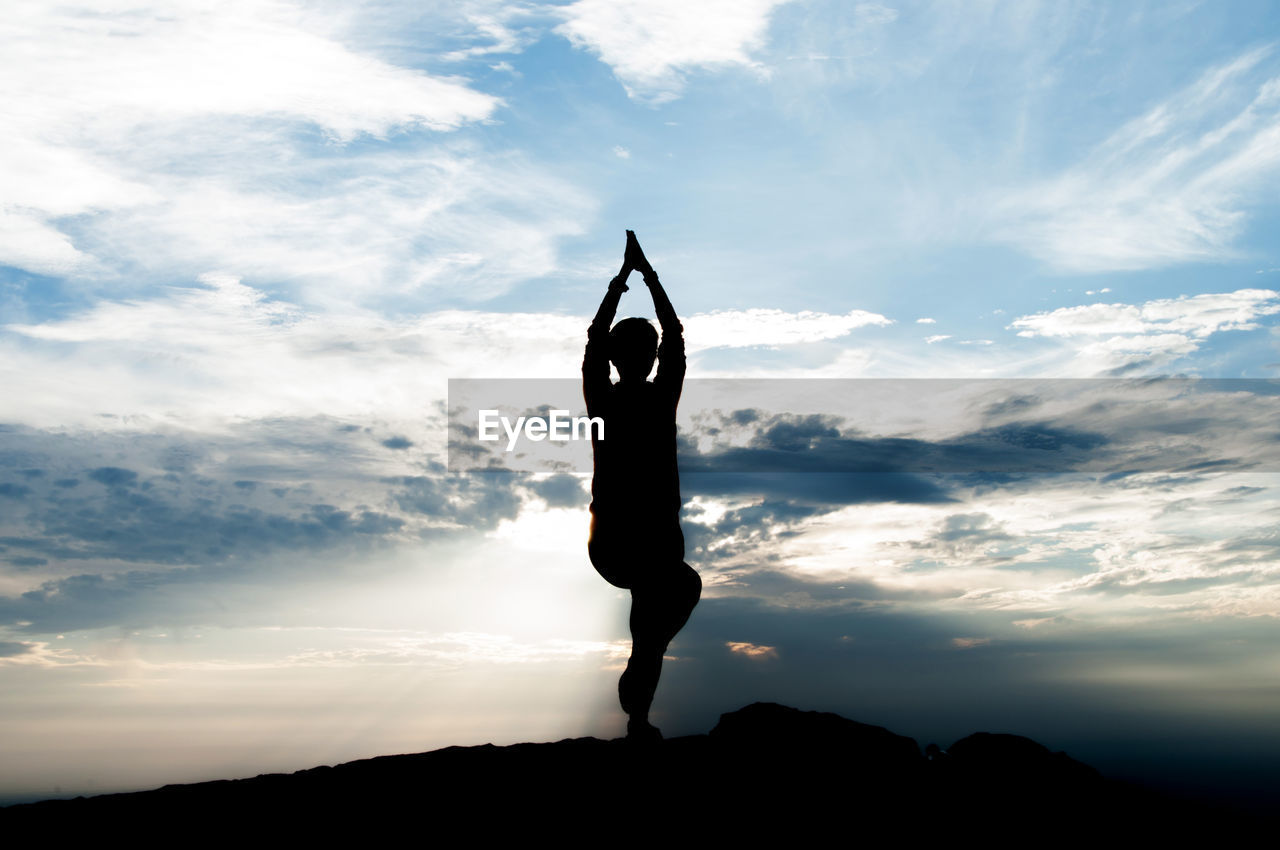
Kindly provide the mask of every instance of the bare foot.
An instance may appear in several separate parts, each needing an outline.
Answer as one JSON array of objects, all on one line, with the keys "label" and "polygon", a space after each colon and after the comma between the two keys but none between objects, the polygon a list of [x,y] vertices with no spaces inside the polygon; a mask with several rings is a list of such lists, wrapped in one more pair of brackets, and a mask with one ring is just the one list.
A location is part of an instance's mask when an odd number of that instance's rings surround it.
[{"label": "bare foot", "polygon": [[640,743],[657,742],[663,740],[660,730],[646,720],[634,718],[628,721],[627,740]]}]

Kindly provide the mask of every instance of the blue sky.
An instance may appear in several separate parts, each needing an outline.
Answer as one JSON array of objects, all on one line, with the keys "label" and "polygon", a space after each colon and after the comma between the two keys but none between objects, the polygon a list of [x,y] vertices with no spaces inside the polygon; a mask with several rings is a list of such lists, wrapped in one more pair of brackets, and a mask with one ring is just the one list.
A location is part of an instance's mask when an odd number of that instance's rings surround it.
[{"label": "blue sky", "polygon": [[[619,732],[612,685],[626,641],[626,602],[586,562],[584,478],[446,475],[444,398],[448,378],[575,378],[588,322],[634,228],[687,326],[691,378],[1276,378],[1279,361],[1280,13],[1273,4],[672,2],[464,3],[105,2],[15,5],[0,29],[0,99],[8,124],[0,171],[0,558],[0,794],[41,796],[251,773],[436,746]],[[1273,440],[1269,399],[1097,384],[1078,398],[970,398],[873,409],[845,397],[827,409],[761,408],[736,437],[740,451],[790,450],[799,434],[815,463],[890,437],[965,450],[1014,433],[1097,454],[1077,473],[862,480],[689,477],[685,523],[708,594],[673,653],[658,704],[669,731],[697,731],[753,698],[832,710],[942,743],[978,728],[1021,732],[1131,773],[1175,738],[1232,757],[1280,742],[1274,716],[1277,480],[1256,447]],[[1226,472],[1150,460],[1225,451]],[[707,422],[686,405],[685,433],[710,439]],[[636,292],[622,311],[653,315]]]}]

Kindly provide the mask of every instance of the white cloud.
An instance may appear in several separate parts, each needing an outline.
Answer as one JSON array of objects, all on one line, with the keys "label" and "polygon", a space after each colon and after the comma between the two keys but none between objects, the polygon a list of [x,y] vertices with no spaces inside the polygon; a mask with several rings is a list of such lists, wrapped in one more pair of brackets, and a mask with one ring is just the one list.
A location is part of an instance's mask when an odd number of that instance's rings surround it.
[{"label": "white cloud", "polygon": [[[0,262],[50,274],[101,272],[120,262],[180,254],[189,237],[259,242],[289,234],[255,228],[255,215],[287,214],[292,230],[304,221],[314,199],[295,191],[314,155],[301,153],[290,132],[312,125],[338,143],[412,127],[444,132],[488,117],[501,101],[454,78],[437,78],[351,51],[333,34],[309,30],[310,20],[298,7],[276,0],[235,0],[231,2],[131,3],[104,1],[95,3],[49,4],[35,1],[10,4],[0,28],[0,112],[6,113],[6,155],[0,166]],[[231,184],[254,169],[269,170],[276,170],[252,192]],[[302,242],[330,242],[331,231]],[[349,209],[331,211],[334,218],[352,218]],[[238,221],[243,234],[227,231],[229,220]],[[294,184],[293,193],[264,188]],[[305,273],[294,262],[284,274]],[[334,147],[320,154],[332,164]]]},{"label": "white cloud", "polygon": [[721,347],[781,346],[839,338],[860,327],[890,325],[892,321],[881,315],[857,309],[843,315],[806,311],[791,313],[775,309],[756,308],[747,310],[719,311],[692,316],[682,320],[690,350]]},{"label": "white cloud", "polygon": [[[419,318],[387,319],[367,311],[313,313],[273,300],[229,275],[205,275],[203,288],[176,288],[156,299],[101,303],[72,319],[35,325],[7,327],[32,342],[20,345],[11,336],[0,371],[6,386],[5,419],[43,427],[93,423],[103,413],[198,428],[231,420],[297,416],[367,417],[412,425],[409,438],[429,449],[443,449],[442,436],[426,421],[435,404],[445,397],[447,377],[574,375],[579,366],[588,318],[537,314],[510,315],[461,311],[442,312]],[[50,344],[56,345],[58,357],[49,357]]]},{"label": "white cloud", "polygon": [[579,0],[559,11],[565,21],[555,29],[577,46],[590,50],[611,67],[631,98],[655,104],[671,101],[681,95],[687,73],[699,69],[720,69],[737,66],[760,71],[761,67],[750,54],[762,45],[773,9],[789,0],[703,0],[694,4],[678,0]]},{"label": "white cloud", "polygon": [[0,262],[42,274],[53,275],[65,274],[87,263],[87,258],[76,249],[69,237],[34,217],[0,208]]},{"label": "white cloud", "polygon": [[951,335],[941,334],[927,336],[925,340],[927,344],[932,344],[952,338]]},{"label": "white cloud", "polygon": [[936,324],[936,319],[927,317],[917,318],[916,321],[917,324]]},{"label": "white cloud", "polygon": [[[188,427],[237,419],[288,416],[372,417],[408,429],[409,438],[426,449],[443,449],[441,433],[425,420],[433,405],[445,397],[447,378],[506,376],[510,378],[571,377],[578,375],[590,317],[544,313],[506,313],[454,310],[396,319],[357,309],[316,313],[274,299],[226,274],[208,274],[200,287],[174,287],[158,298],[100,303],[71,319],[5,327],[9,337],[1,336],[0,380],[8,391],[0,401],[0,419],[39,427],[99,423],[103,413],[173,422]],[[683,319],[690,352],[717,347],[781,346],[838,338],[861,326],[889,324],[885,317],[856,310],[844,315],[773,310],[745,310],[692,315]]]},{"label": "white cloud", "polygon": [[[460,61],[479,56],[518,53],[539,37],[540,32],[534,28],[513,26],[513,21],[531,14],[531,8],[522,4],[507,5],[501,2],[477,2],[473,0],[463,5],[460,15],[472,29],[467,40],[485,42],[445,53],[440,57],[447,61]],[[494,69],[516,73],[509,63],[503,61],[489,67]]]},{"label": "white cloud", "polygon": [[1258,328],[1258,318],[1280,313],[1280,293],[1269,290],[1244,289],[1228,293],[1208,293],[1195,296],[1153,300],[1140,305],[1118,303],[1085,305],[1061,308],[1018,318],[1009,325],[1022,337],[1059,339],[1075,349],[1075,359],[1070,366],[1075,372],[1091,375],[1135,366],[1162,367],[1197,350],[1209,336],[1217,332]]},{"label": "white cloud", "polygon": [[481,157],[457,148],[449,152],[372,154],[345,157],[336,163],[316,163],[282,173],[199,176],[156,176],[153,181],[165,200],[136,206],[94,224],[81,241],[98,255],[166,270],[173,276],[214,269],[248,277],[307,281],[306,298],[311,301],[360,301],[365,294],[404,294],[425,286],[450,285],[464,298],[493,298],[514,281],[543,275],[557,268],[555,239],[580,232],[595,203],[567,182],[547,175],[518,156]]},{"label": "white cloud", "polygon": [[623,159],[629,159],[631,156],[630,150],[620,145],[615,145],[612,150],[616,157]]},{"label": "white cloud", "polygon": [[328,36],[307,30],[301,9],[282,0],[189,0],[180,3],[116,2],[58,4],[21,2],[7,6],[0,65],[6,83],[3,97],[27,127],[69,129],[83,123],[89,132],[110,133],[146,122],[214,114],[284,118],[312,122],[344,140],[361,133],[381,134],[408,123],[445,131],[488,116],[499,101],[456,80],[436,78],[353,52]]},{"label": "white cloud", "polygon": [[[1237,484],[1269,485],[1274,477],[1252,474],[1244,476],[1190,477],[1171,482],[1165,475],[1133,476],[1120,485],[1084,476],[1040,476],[1026,486],[954,492],[962,505],[862,505],[827,514],[805,525],[804,532],[773,548],[788,571],[838,584],[850,580],[875,584],[877,600],[897,599],[900,606],[924,599],[928,609],[1007,611],[1016,616],[1007,621],[1018,629],[1076,621],[1133,623],[1165,620],[1176,611],[1202,618],[1223,613],[1240,616],[1273,615],[1280,610],[1272,517],[1276,506],[1274,489],[1240,496]],[[944,529],[957,511],[985,514],[1005,537],[986,539],[979,533],[969,546],[958,546],[944,534],[921,535],[924,528]]]},{"label": "white cloud", "polygon": [[1153,300],[1140,305],[1119,304],[1096,304],[1062,308],[1016,319],[1009,327],[1025,337],[1058,337],[1161,333],[1185,333],[1196,338],[1203,338],[1218,331],[1255,329],[1259,317],[1280,313],[1280,293],[1270,290],[1245,289],[1227,293],[1208,293],[1195,296]]},{"label": "white cloud", "polygon": [[1014,244],[1059,269],[1078,273],[1149,268],[1228,255],[1251,202],[1266,197],[1280,167],[1280,77],[1259,78],[1258,71],[1272,49],[1263,46],[1205,73],[1193,84],[1121,127],[1075,166],[1050,180],[1011,192],[993,202],[997,238]]},{"label": "white cloud", "polygon": [[261,662],[264,666],[279,667],[313,666],[338,667],[361,665],[391,665],[434,666],[452,668],[478,664],[523,664],[559,661],[583,661],[592,657],[607,660],[626,657],[630,650],[628,642],[616,642],[552,639],[534,643],[517,641],[508,635],[470,632],[436,635],[373,635],[377,640],[365,640],[359,646],[330,649],[305,650],[283,658]]}]

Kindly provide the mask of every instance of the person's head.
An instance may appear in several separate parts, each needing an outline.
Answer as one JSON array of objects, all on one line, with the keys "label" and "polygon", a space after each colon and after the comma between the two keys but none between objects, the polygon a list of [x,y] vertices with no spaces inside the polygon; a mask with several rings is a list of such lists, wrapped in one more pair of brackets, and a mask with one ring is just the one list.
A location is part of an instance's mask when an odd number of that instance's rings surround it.
[{"label": "person's head", "polygon": [[655,362],[658,344],[658,333],[648,320],[641,318],[629,318],[619,321],[609,332],[609,358],[616,368],[621,379],[626,382],[646,380]]}]

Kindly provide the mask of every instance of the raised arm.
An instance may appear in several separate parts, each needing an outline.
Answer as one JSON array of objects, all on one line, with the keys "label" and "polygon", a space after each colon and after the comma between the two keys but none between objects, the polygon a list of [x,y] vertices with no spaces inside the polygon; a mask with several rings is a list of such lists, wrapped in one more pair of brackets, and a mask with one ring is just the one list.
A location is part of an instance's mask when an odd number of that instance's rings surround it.
[{"label": "raised arm", "polygon": [[597,333],[602,329],[604,334],[607,334],[612,325],[620,299],[621,294],[629,290],[625,281],[631,270],[625,267],[610,282],[606,293],[589,328],[589,340],[593,332]]},{"label": "raised arm", "polygon": [[678,337],[682,336],[683,328],[677,317],[673,307],[661,284],[655,271],[651,267],[644,275],[644,280],[649,289],[654,302],[655,310],[665,340],[668,334]]},{"label": "raised arm", "polygon": [[655,272],[650,268],[645,275],[645,281],[653,298],[655,309],[662,331],[662,337],[657,356],[658,363],[655,384],[665,387],[669,392],[672,405],[678,404],[686,370],[686,358],[682,326]]},{"label": "raised arm", "polygon": [[666,386],[671,390],[673,404],[678,401],[685,373],[686,363],[682,326],[678,319],[673,307],[654,270],[643,253],[633,232],[627,230],[628,238],[624,267],[629,266],[641,272],[652,296],[657,317],[662,330],[662,341],[658,351],[658,369],[654,383]]},{"label": "raised arm", "polygon": [[626,280],[632,270],[625,262],[618,275],[610,281],[608,289],[588,330],[588,339],[583,360],[583,391],[588,413],[592,414],[603,395],[608,389],[610,382],[608,351],[608,336],[622,293],[628,290]]}]

